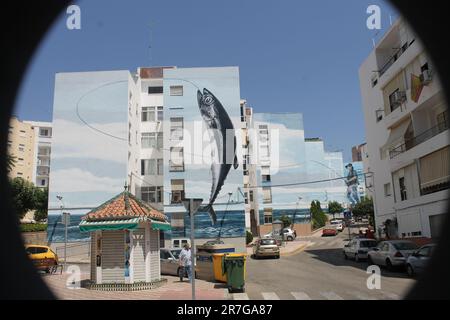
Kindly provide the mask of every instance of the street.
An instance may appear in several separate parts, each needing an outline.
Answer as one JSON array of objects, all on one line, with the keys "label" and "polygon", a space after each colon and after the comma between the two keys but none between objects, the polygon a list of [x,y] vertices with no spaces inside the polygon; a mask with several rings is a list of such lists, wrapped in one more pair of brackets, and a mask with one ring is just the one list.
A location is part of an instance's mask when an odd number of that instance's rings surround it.
[{"label": "street", "polygon": [[366,273],[367,263],[363,261],[358,263],[352,260],[344,260],[342,249],[348,238],[348,228],[341,233],[334,237],[301,237],[302,241],[306,240],[310,242],[306,248],[300,253],[279,259],[261,259],[255,260],[249,257],[247,263],[246,293],[231,293],[232,299],[268,300],[279,299],[314,300],[318,299],[335,300],[366,300],[401,299],[415,281],[411,279],[401,270],[391,272],[381,268],[381,289],[368,290],[366,283],[370,274]]}]

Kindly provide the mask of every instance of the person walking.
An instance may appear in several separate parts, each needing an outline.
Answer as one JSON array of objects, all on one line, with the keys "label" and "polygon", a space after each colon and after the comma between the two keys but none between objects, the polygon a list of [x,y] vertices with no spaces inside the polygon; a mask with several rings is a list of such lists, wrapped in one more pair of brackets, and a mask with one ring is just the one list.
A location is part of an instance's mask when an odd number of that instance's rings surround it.
[{"label": "person walking", "polygon": [[183,281],[183,277],[185,273],[188,275],[189,281],[192,281],[192,269],[191,264],[192,266],[191,260],[192,262],[190,246],[187,242],[184,246],[184,247],[180,253],[179,259],[180,269],[180,273],[179,275],[181,283]]}]

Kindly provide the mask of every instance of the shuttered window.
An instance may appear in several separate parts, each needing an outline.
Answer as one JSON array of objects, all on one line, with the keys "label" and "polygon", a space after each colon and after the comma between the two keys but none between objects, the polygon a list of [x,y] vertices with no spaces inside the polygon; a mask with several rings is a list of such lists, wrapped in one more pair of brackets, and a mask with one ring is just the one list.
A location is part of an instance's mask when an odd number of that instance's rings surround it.
[{"label": "shuttered window", "polygon": [[444,148],[434,152],[420,159],[420,174],[421,188],[425,193],[429,193],[442,190],[448,188],[448,184],[450,180],[450,148],[448,146]]}]

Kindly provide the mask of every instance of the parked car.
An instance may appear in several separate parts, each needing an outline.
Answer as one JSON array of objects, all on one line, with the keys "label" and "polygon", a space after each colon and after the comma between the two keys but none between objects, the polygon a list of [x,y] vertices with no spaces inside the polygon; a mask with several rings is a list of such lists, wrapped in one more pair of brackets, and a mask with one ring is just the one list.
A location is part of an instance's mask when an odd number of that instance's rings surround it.
[{"label": "parked car", "polygon": [[255,258],[258,258],[262,256],[272,256],[276,258],[280,258],[280,249],[275,238],[264,238],[259,240],[258,240],[253,247],[253,254]]},{"label": "parked car", "polygon": [[369,265],[375,264],[376,265],[385,266],[389,269],[393,269],[395,267],[401,267],[405,266],[407,258],[414,252],[418,249],[417,245],[414,242],[406,240],[389,240],[380,242],[378,246],[371,249],[368,253],[368,261]]},{"label": "parked car", "polygon": [[324,227],[322,231],[322,236],[336,236],[338,232],[335,225],[328,225]]},{"label": "parked car", "polygon": [[331,220],[330,223],[331,225],[335,225],[336,226],[336,230],[342,232],[344,229],[344,223],[340,220],[334,219],[336,220]]},{"label": "parked car", "polygon": [[179,266],[179,256],[181,252],[182,248],[160,248],[160,258],[161,274],[173,275],[181,277],[180,279],[184,278],[188,278],[188,274],[184,269]]},{"label": "parked car", "polygon": [[282,237],[283,235],[283,240],[288,241],[294,241],[297,236],[296,231],[291,228],[287,227],[288,228],[283,228],[281,231]]},{"label": "parked car", "polygon": [[58,265],[58,256],[49,246],[39,245],[35,245],[31,244],[25,246],[25,250],[29,257],[32,261],[38,270],[43,270],[49,273],[52,269]]},{"label": "parked car", "polygon": [[406,270],[409,276],[412,277],[417,274],[422,273],[425,269],[432,255],[436,245],[434,244],[429,244],[421,247],[416,251],[409,256],[406,261]]},{"label": "parked car", "polygon": [[344,247],[343,251],[345,259],[352,258],[354,258],[356,262],[358,262],[362,259],[367,259],[367,255],[369,250],[372,248],[376,247],[378,243],[377,241],[373,239],[359,238],[354,238],[346,245]]}]

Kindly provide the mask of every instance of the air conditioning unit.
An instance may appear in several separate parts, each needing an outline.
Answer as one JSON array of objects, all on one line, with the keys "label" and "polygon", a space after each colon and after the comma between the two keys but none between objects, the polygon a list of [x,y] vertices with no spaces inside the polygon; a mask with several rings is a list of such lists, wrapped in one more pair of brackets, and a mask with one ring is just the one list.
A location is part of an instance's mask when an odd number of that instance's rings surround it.
[{"label": "air conditioning unit", "polygon": [[393,95],[393,103],[396,105],[400,105],[407,100],[405,91],[395,91]]},{"label": "air conditioning unit", "polygon": [[423,85],[428,85],[432,80],[432,74],[431,70],[424,70],[421,75],[420,78]]}]

